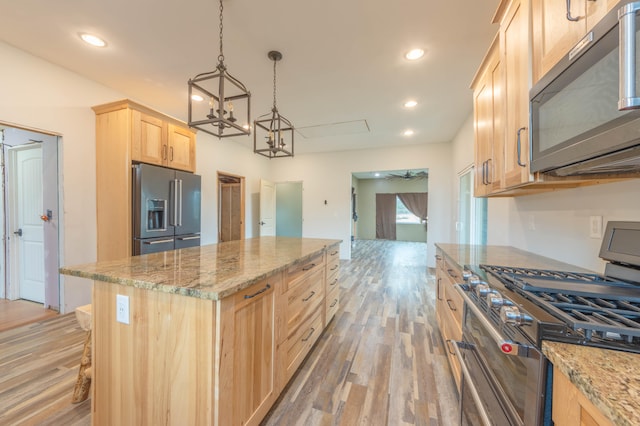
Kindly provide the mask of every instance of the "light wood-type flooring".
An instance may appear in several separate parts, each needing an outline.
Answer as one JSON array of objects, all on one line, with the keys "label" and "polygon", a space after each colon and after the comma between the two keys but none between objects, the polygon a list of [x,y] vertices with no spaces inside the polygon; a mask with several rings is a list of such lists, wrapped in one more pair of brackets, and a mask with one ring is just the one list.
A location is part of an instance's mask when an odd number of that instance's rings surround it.
[{"label": "light wood-type flooring", "polygon": [[11,301],[4,299],[0,299],[0,331],[11,329],[23,325],[33,322],[55,317],[58,313],[52,310],[44,308],[42,304],[37,303],[24,300],[19,300]]},{"label": "light wood-type flooring", "polygon": [[[437,329],[435,318],[435,279],[428,270],[426,244],[418,243],[364,240],[352,243],[352,260],[341,262],[341,307],[266,419],[263,425],[456,425],[457,398],[448,368],[444,346]],[[0,332],[0,425],[26,424],[69,425],[90,425],[90,400],[74,406],[70,401],[82,349],[84,334],[72,313],[54,319]]]}]

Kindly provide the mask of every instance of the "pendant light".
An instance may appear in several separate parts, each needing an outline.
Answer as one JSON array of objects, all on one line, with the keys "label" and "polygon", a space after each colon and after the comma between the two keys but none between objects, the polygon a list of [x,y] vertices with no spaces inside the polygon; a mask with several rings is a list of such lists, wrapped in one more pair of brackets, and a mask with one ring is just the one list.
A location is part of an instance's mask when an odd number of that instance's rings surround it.
[{"label": "pendant light", "polygon": [[[273,61],[273,106],[270,113],[264,114],[254,121],[254,152],[269,158],[293,157],[294,153],[294,128],[291,122],[281,115],[278,110],[276,104],[276,63],[282,59],[282,54],[277,51],[270,51],[267,57]],[[263,145],[258,149],[258,139],[262,140],[264,138],[267,146]]]},{"label": "pendant light", "polygon": [[229,74],[224,63],[223,44],[223,7],[222,0],[219,0],[219,17],[220,23],[218,64],[215,71],[198,74],[188,81],[188,125],[192,127],[220,138],[250,134],[250,93],[246,88],[244,84]]}]

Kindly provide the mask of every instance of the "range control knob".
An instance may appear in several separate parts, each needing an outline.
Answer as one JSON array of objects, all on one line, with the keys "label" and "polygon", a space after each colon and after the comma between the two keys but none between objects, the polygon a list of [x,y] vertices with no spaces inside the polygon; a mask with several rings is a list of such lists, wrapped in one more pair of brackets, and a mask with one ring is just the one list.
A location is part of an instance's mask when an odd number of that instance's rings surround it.
[{"label": "range control knob", "polygon": [[463,278],[463,280],[467,281],[469,278],[473,276],[473,273],[468,270],[463,270],[462,276]]},{"label": "range control knob", "polygon": [[487,301],[490,307],[494,309],[499,309],[504,305],[506,305],[506,301],[502,296],[501,294],[497,292],[492,292],[494,293],[489,293],[487,296]]},{"label": "range control knob", "polygon": [[520,311],[518,307],[514,306],[502,306],[500,313],[500,317],[503,322],[507,324],[518,325],[522,325],[531,324],[532,318],[526,314]]},{"label": "range control knob", "polygon": [[488,296],[487,295],[491,293],[491,289],[488,285],[484,284],[477,284],[475,287],[475,291],[478,298],[485,298]]},{"label": "range control knob", "polygon": [[474,288],[479,284],[483,282],[481,280],[478,276],[474,274],[467,279],[467,281],[470,287]]}]

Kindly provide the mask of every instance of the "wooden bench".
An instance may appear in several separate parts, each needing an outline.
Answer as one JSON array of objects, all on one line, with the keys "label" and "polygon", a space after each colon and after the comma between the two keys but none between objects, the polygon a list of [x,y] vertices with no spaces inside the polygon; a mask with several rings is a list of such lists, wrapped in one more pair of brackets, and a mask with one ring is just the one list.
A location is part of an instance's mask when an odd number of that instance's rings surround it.
[{"label": "wooden bench", "polygon": [[76,317],[81,327],[82,328],[87,331],[77,379],[73,392],[72,403],[79,403],[87,399],[89,394],[91,383],[91,316],[92,312],[91,310],[92,304],[81,306],[75,309]]}]

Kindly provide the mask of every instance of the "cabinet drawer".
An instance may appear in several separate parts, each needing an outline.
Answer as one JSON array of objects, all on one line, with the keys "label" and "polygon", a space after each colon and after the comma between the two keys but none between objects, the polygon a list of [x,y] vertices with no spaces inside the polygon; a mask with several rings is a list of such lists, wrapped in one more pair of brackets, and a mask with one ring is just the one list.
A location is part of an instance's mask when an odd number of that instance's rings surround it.
[{"label": "cabinet drawer", "polygon": [[318,271],[323,271],[324,267],[324,256],[322,253],[307,261],[289,268],[287,272],[286,286],[285,291],[288,291],[300,284],[310,276]]},{"label": "cabinet drawer", "polygon": [[322,332],[323,328],[322,326],[323,319],[321,306],[319,305],[309,318],[308,320],[302,322],[298,328],[289,337],[286,344],[287,351],[286,356],[286,360],[287,381],[299,366],[311,348]]},{"label": "cabinet drawer", "polygon": [[287,301],[287,325],[289,338],[298,328],[302,327],[305,320],[324,300],[325,288],[324,290],[323,269],[316,269],[313,273],[302,280],[300,284],[292,288],[286,293]]},{"label": "cabinet drawer", "polygon": [[339,287],[339,269],[334,270],[331,274],[327,274],[326,283],[327,281],[327,291],[329,291],[335,287],[335,288]]},{"label": "cabinet drawer", "polygon": [[326,323],[328,323],[333,317],[337,311],[339,307],[340,294],[339,287],[336,285],[328,290],[326,297]]},{"label": "cabinet drawer", "polygon": [[444,301],[449,311],[457,323],[460,328],[462,323],[463,305],[464,302],[461,296],[450,283],[445,283],[440,291],[444,290],[444,294],[440,297],[444,297]]},{"label": "cabinet drawer", "polygon": [[328,276],[334,273],[339,269],[340,265],[340,259],[336,257],[334,258],[328,258],[327,261],[326,271]]},{"label": "cabinet drawer", "polygon": [[458,265],[449,260],[450,259],[445,258],[443,262],[443,270],[451,283],[453,284],[460,283],[464,282],[462,271]]}]

